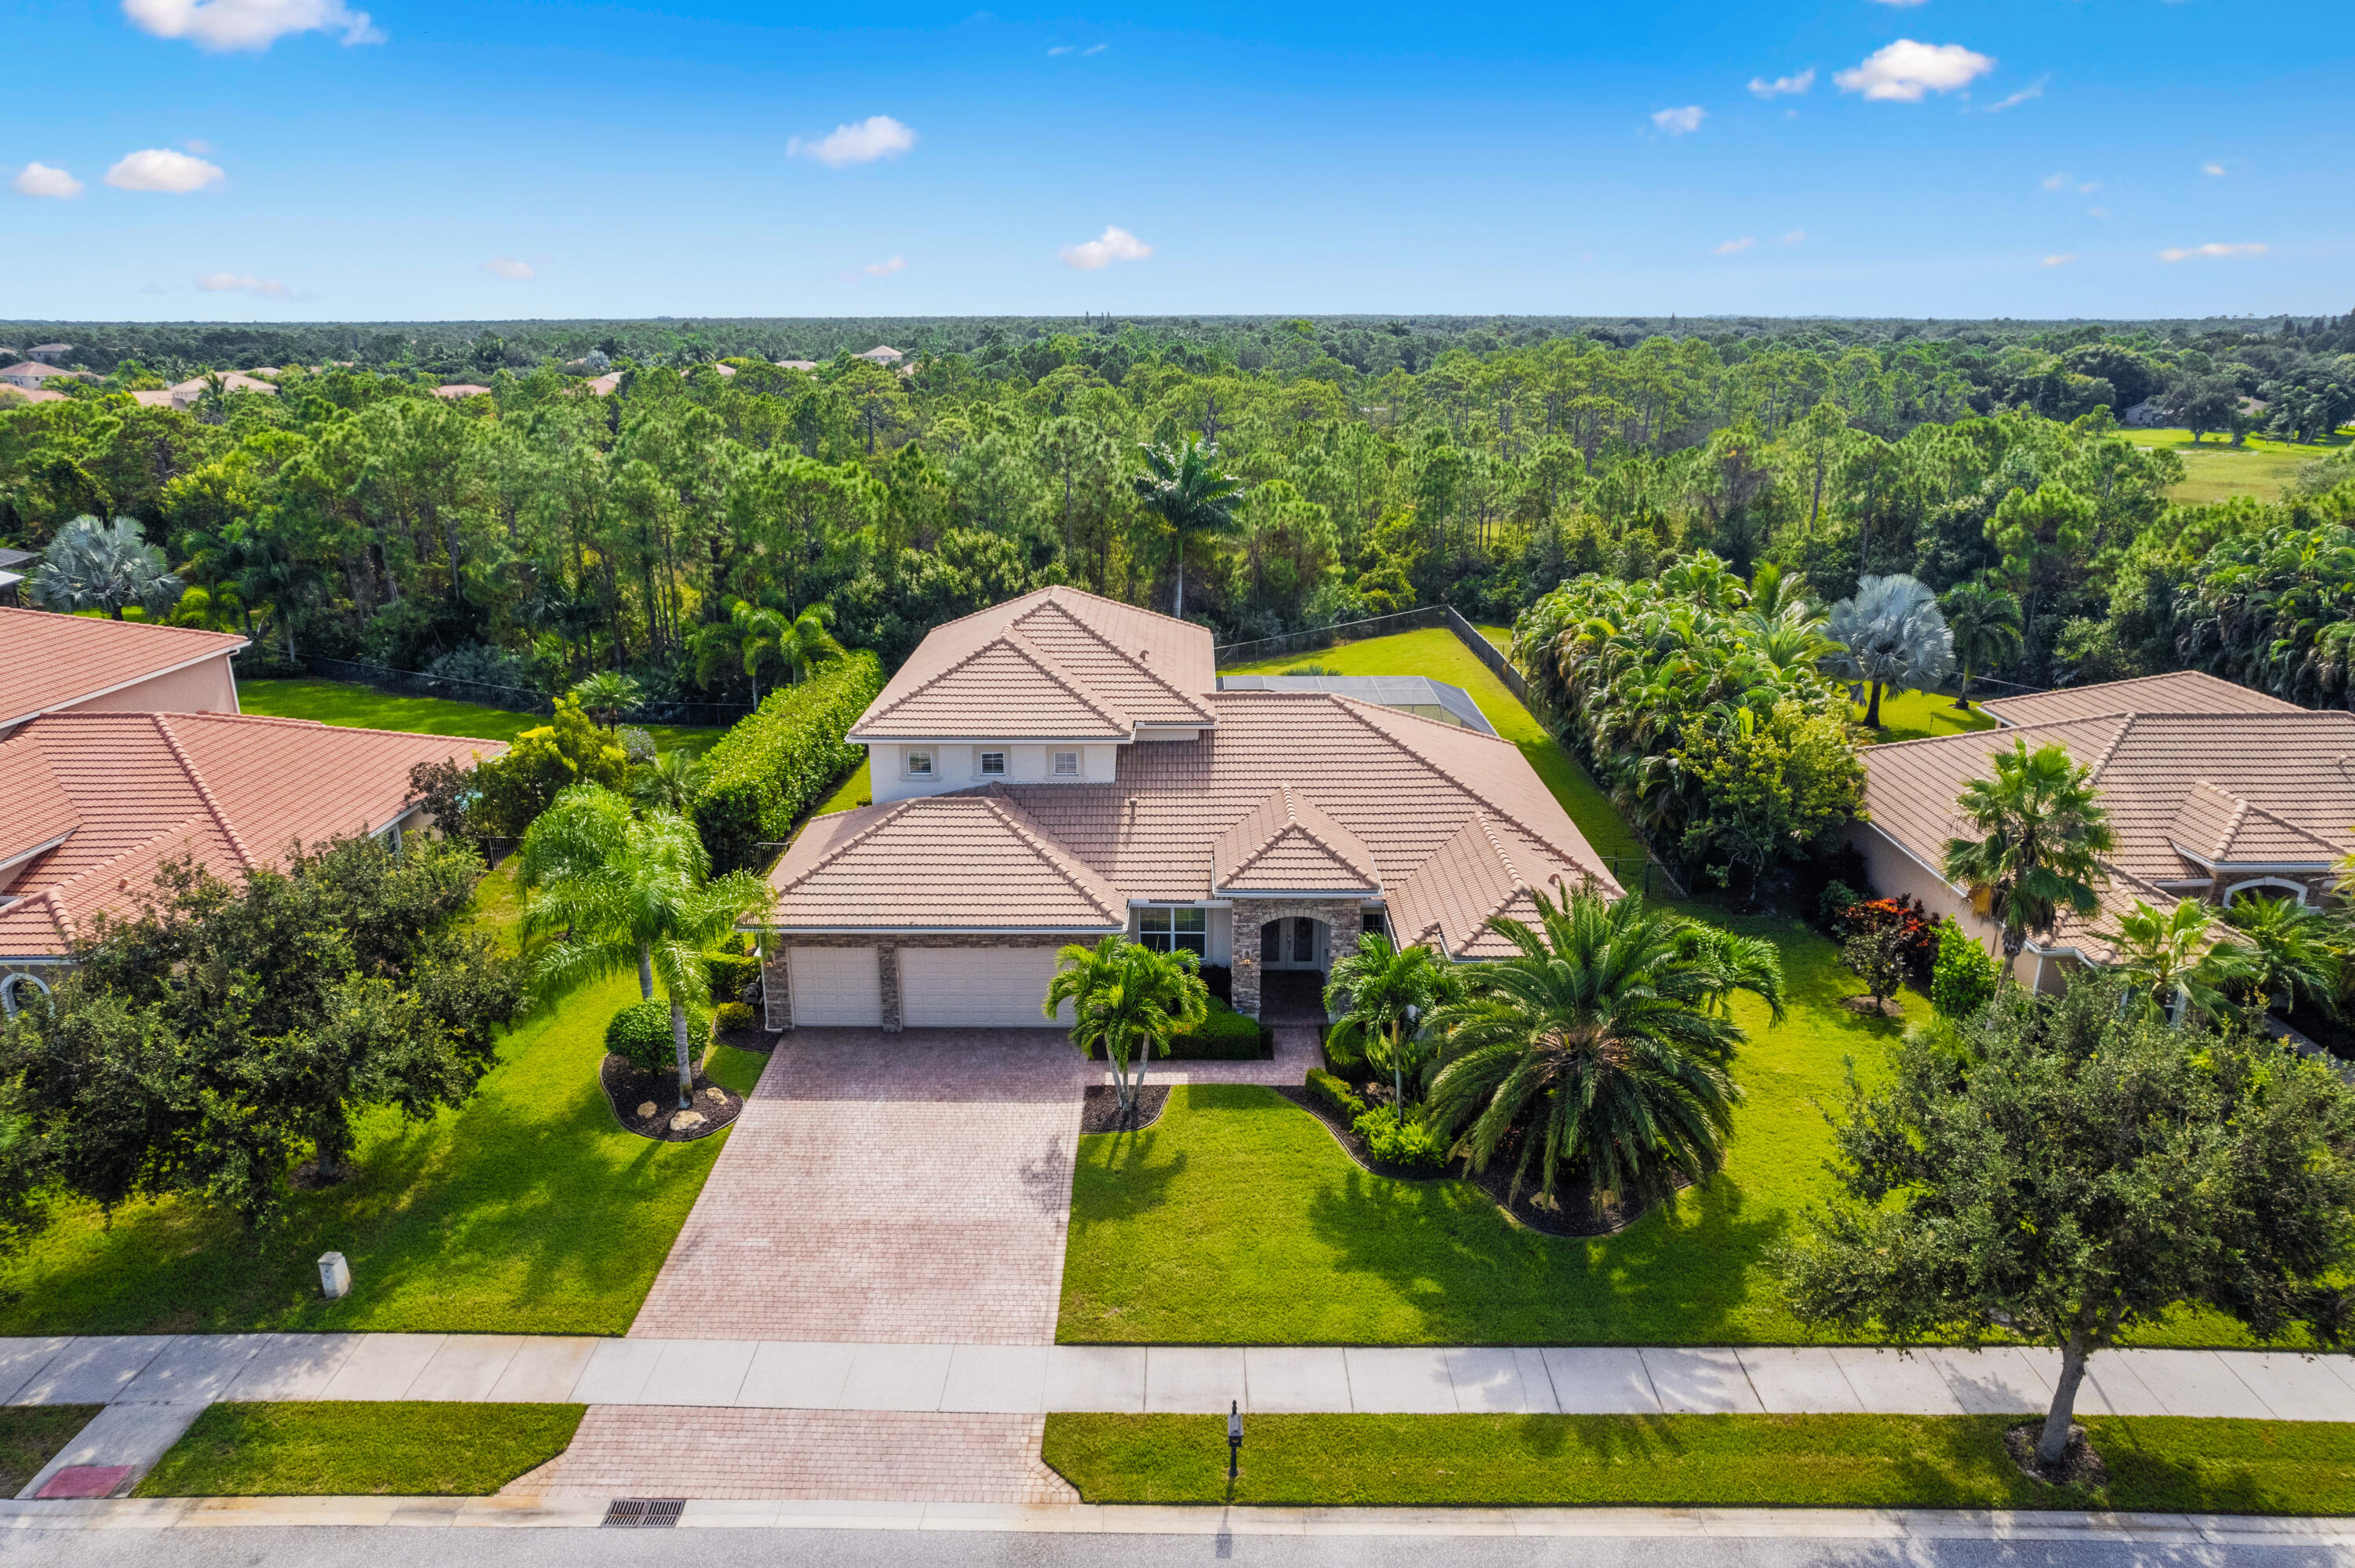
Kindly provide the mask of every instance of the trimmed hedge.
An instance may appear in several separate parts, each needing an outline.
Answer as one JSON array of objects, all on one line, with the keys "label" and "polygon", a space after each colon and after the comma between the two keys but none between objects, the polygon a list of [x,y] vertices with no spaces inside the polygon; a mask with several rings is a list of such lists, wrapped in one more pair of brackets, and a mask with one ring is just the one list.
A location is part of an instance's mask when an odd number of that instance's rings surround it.
[{"label": "trimmed hedge", "polygon": [[723,952],[706,954],[707,974],[712,999],[717,1003],[725,1004],[738,1001],[745,989],[759,978],[760,961],[751,956]]},{"label": "trimmed hedge", "polygon": [[1213,1000],[1204,1021],[1191,1031],[1178,1033],[1171,1042],[1172,1059],[1209,1060],[1246,1060],[1262,1058],[1272,1052],[1273,1032],[1252,1018],[1234,1012]]},{"label": "trimmed hedge", "polygon": [[760,863],[760,844],[783,842],[796,823],[860,758],[862,749],[845,741],[847,731],[881,690],[884,677],[877,655],[861,650],[837,661],[802,684],[775,691],[716,744],[707,757],[708,780],[694,810],[695,822],[718,872],[751,868]]},{"label": "trimmed hedge", "polygon": [[715,1011],[715,1027],[720,1031],[738,1032],[751,1030],[754,1025],[755,1020],[753,1011],[750,1005],[740,1001],[730,1001],[720,1004]]},{"label": "trimmed hedge", "polygon": [[1352,1120],[1367,1113],[1367,1106],[1344,1079],[1321,1068],[1310,1068],[1306,1074],[1305,1086],[1339,1114]]},{"label": "trimmed hedge", "polygon": [[676,1044],[668,1003],[657,997],[634,1002],[617,1012],[609,1022],[605,1035],[606,1049],[645,1072],[659,1072],[676,1066]]}]

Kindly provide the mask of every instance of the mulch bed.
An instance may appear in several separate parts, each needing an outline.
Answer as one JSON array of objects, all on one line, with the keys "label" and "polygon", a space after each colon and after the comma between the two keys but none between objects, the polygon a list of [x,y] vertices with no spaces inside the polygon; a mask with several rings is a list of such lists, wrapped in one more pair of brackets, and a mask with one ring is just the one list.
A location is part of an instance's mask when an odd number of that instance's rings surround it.
[{"label": "mulch bed", "polygon": [[750,1030],[717,1031],[713,1036],[717,1043],[735,1049],[763,1054],[773,1054],[782,1039],[782,1032],[771,1032],[756,1027]]},{"label": "mulch bed", "polygon": [[2071,1485],[2090,1489],[2105,1488],[2111,1480],[2103,1458],[2091,1445],[2085,1427],[2073,1424],[2064,1454],[2057,1467],[2048,1468],[2037,1464],[2035,1446],[2043,1431],[2041,1419],[2007,1428],[2004,1434],[2005,1446],[2018,1467],[2030,1478],[2054,1485]]},{"label": "mulch bed", "polygon": [[1865,1016],[1880,1016],[1901,1020],[1904,1017],[1904,1009],[1894,998],[1878,1001],[1869,996],[1859,995],[1842,999],[1842,1005],[1850,1011]]},{"label": "mulch bed", "polygon": [[645,1073],[619,1055],[608,1053],[601,1065],[601,1082],[614,1116],[626,1130],[658,1141],[685,1142],[709,1136],[732,1123],[743,1109],[743,1097],[713,1083],[698,1070],[693,1080],[693,1109],[683,1113],[677,1109],[678,1086],[676,1068],[658,1073]]},{"label": "mulch bed", "polygon": [[1412,1181],[1463,1181],[1476,1186],[1523,1225],[1540,1234],[1569,1238],[1607,1235],[1625,1228],[1647,1211],[1600,1205],[1573,1192],[1555,1210],[1538,1206],[1529,1187],[1509,1202],[1510,1169],[1499,1160],[1483,1174],[1454,1170],[1438,1172],[1396,1165],[1375,1158],[1347,1119],[1320,1097],[1305,1087],[1272,1086],[1273,1091],[1317,1118],[1353,1160],[1370,1172],[1391,1179]]},{"label": "mulch bed", "polygon": [[1129,1116],[1123,1118],[1118,1108],[1118,1089],[1113,1085],[1090,1085],[1084,1090],[1082,1133],[1087,1135],[1141,1130],[1156,1122],[1167,1105],[1171,1086],[1148,1083],[1140,1087]]}]

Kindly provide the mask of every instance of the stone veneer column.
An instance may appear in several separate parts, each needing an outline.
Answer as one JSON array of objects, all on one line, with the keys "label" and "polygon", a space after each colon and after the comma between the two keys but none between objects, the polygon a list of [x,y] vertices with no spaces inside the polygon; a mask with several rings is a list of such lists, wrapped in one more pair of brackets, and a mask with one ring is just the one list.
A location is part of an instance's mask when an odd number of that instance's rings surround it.
[{"label": "stone veneer column", "polygon": [[1328,964],[1354,948],[1364,930],[1362,900],[1356,897],[1324,900],[1235,900],[1231,919],[1231,1006],[1238,1012],[1258,1017],[1263,988],[1260,950],[1262,929],[1268,921],[1305,916],[1320,920],[1328,927]]},{"label": "stone veneer column", "polygon": [[790,974],[786,946],[773,934],[764,942],[762,975],[765,1027],[772,1032],[792,1028]]},{"label": "stone veneer column", "polygon": [[903,1029],[900,997],[900,976],[898,947],[889,942],[879,945],[878,955],[882,1032],[898,1033]]}]

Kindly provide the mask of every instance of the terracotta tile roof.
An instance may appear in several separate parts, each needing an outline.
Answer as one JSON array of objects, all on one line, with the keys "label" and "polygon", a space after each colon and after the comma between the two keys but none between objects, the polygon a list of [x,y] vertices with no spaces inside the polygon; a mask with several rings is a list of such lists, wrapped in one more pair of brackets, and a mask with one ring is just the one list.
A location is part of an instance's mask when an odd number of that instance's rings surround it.
[{"label": "terracotta tile roof", "polygon": [[849,735],[853,740],[923,739],[959,736],[1125,740],[1133,735],[1135,722],[1018,632],[1007,630],[966,652],[955,663],[894,697],[888,692],[862,715]]},{"label": "terracotta tile roof", "polygon": [[1380,880],[1373,856],[1361,841],[1333,820],[1286,782],[1280,785],[1255,809],[1220,836],[1213,851],[1212,893],[1273,893],[1306,890],[1380,893]]},{"label": "terracotta tile roof", "polygon": [[2297,705],[2199,671],[2179,671],[2159,675],[1979,702],[1980,707],[2004,725],[2017,726],[2132,712],[2219,715],[2307,712]]},{"label": "terracotta tile roof", "polygon": [[1388,900],[1398,941],[1437,944],[1457,958],[1486,960],[1506,957],[1518,950],[1504,938],[1487,928],[1487,920],[1498,916],[1533,925],[1538,920],[1534,893],[1541,890],[1557,898],[1577,889],[1585,877],[1576,866],[1566,865],[1529,838],[1477,814]]},{"label": "terracotta tile roof", "polygon": [[185,853],[225,877],[254,865],[282,863],[293,844],[381,829],[414,803],[408,775],[417,762],[499,755],[504,743],[325,726],[313,721],[211,714],[52,714],[19,727],[0,743],[0,862],[56,836],[60,795],[73,820],[65,842],[37,855],[16,874],[6,893],[18,900],[0,910],[0,956],[55,954],[100,913],[127,916],[151,887],[158,865]]},{"label": "terracotta tile roof", "polygon": [[456,399],[490,394],[493,388],[476,384],[443,384],[432,388],[433,395],[445,399]]},{"label": "terracotta tile roof", "polygon": [[770,879],[778,897],[773,918],[793,927],[907,929],[939,927],[1110,932],[1126,926],[1126,900],[1107,881],[1043,833],[1017,804],[993,790],[910,799],[820,818],[811,823]]},{"label": "terracotta tile roof", "polygon": [[138,405],[147,407],[178,407],[178,402],[175,394],[168,388],[135,390],[130,394]]},{"label": "terracotta tile roof", "polygon": [[66,394],[41,387],[7,386],[0,388],[8,394],[10,401],[19,400],[35,403],[68,400]]},{"label": "terracotta tile roof", "polygon": [[243,637],[170,626],[0,607],[0,732],[27,718],[198,661],[232,652],[247,645]]},{"label": "terracotta tile roof", "polygon": [[[274,396],[279,390],[274,385],[241,372],[225,372],[218,375],[223,392],[249,392]],[[169,390],[191,401],[207,391],[208,384],[207,377],[197,376],[174,385]]]}]

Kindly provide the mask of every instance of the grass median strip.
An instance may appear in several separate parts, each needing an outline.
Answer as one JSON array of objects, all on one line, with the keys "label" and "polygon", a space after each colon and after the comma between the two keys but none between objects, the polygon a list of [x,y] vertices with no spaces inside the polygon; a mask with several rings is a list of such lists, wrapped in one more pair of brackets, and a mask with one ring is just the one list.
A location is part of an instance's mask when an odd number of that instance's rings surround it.
[{"label": "grass median strip", "polygon": [[1239,1480],[1228,1482],[1224,1416],[1067,1414],[1049,1415],[1042,1456],[1092,1503],[1233,1504],[1269,1506],[1593,1506],[2094,1508],[2175,1512],[2342,1514],[2355,1511],[2355,1425],[2144,1417],[2088,1419],[2085,1424],[2112,1476],[2102,1490],[2050,1487],[2023,1476],[2007,1455],[2001,1435],[2021,1416],[1914,1417],[1866,1415],[1262,1415],[1248,1419]]},{"label": "grass median strip", "polygon": [[81,1429],[101,1408],[94,1405],[0,1406],[0,1499],[14,1498]]},{"label": "grass median strip", "polygon": [[485,1496],[561,1453],[570,1443],[587,1407],[570,1404],[476,1404],[405,1401],[322,1403],[233,1403],[210,1405],[141,1483],[135,1496]]}]

